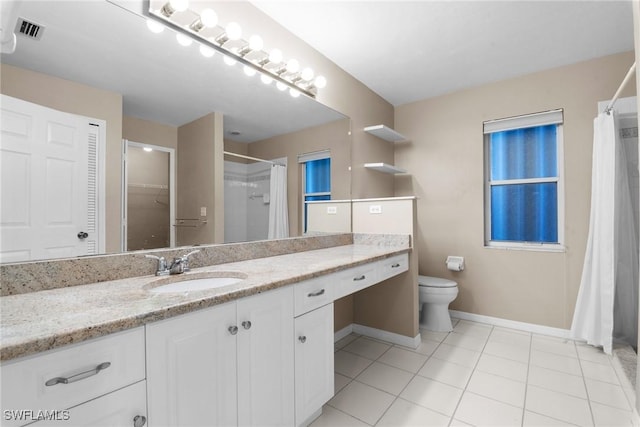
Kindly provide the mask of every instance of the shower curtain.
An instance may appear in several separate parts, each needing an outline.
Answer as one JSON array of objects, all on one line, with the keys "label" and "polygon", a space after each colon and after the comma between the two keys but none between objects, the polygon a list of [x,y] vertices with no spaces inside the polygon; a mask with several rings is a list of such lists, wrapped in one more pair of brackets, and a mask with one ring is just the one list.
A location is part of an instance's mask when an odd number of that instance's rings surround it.
[{"label": "shower curtain", "polygon": [[289,237],[288,214],[287,191],[287,167],[282,165],[274,164],[271,169],[270,186],[269,226],[268,233],[268,239],[284,238]]},{"label": "shower curtain", "polygon": [[614,221],[615,187],[616,133],[614,111],[609,114],[601,113],[594,121],[594,134],[592,162],[592,190],[589,232],[580,287],[571,329],[571,336],[595,346],[602,346],[605,353],[611,354],[614,322],[615,267],[616,263],[614,246],[615,242],[614,236],[615,228]]},{"label": "shower curtain", "polygon": [[604,353],[611,354],[613,337],[620,338],[636,348],[637,344],[638,270],[638,231],[634,215],[625,148],[618,137],[616,116],[613,111],[609,114],[602,113],[594,121],[594,133],[591,214],[589,233],[580,288],[571,330],[572,337],[585,340],[590,344],[603,347]]}]

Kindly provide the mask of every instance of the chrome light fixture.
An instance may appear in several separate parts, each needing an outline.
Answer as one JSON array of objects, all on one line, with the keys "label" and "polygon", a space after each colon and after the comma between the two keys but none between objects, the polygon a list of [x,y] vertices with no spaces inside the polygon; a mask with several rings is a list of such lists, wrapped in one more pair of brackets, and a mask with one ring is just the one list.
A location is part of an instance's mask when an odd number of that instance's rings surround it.
[{"label": "chrome light fixture", "polygon": [[243,39],[241,26],[235,22],[229,22],[224,26],[220,25],[217,13],[211,8],[196,9],[189,6],[189,0],[149,0],[148,14],[150,30],[157,32],[159,23],[176,31],[179,43],[185,46],[189,44],[187,40],[195,40],[200,43],[200,51],[204,57],[212,57],[215,51],[223,53],[225,62],[230,65],[241,63],[245,74],[251,76],[261,72],[261,80],[265,85],[275,81],[279,90],[283,91],[288,88],[291,97],[298,97],[302,93],[315,99],[318,89],[324,88],[328,81],[321,75],[316,76],[313,70],[307,67],[303,68],[297,60],[292,58],[285,61],[282,52],[278,49],[264,50],[264,43],[261,37],[257,35],[250,36],[247,41]]}]

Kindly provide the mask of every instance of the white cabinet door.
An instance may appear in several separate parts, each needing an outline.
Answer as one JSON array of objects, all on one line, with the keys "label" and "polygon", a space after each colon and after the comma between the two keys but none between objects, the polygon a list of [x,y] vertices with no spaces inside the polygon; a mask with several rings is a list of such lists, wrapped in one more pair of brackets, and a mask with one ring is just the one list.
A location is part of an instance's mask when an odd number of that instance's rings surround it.
[{"label": "white cabinet door", "polygon": [[334,361],[333,304],[329,304],[298,317],[295,320],[295,403],[296,425],[302,425],[315,412],[319,410],[334,395]]},{"label": "white cabinet door", "polygon": [[291,287],[281,289],[238,300],[237,310],[239,331],[237,336],[238,362],[238,424],[244,426],[290,426],[294,424],[294,345],[291,338],[293,333],[293,291]]},{"label": "white cabinet door", "polygon": [[149,419],[149,427],[168,426],[228,426],[237,424],[236,357],[236,336],[233,328],[236,324],[236,303],[233,302],[147,325],[147,384]]}]

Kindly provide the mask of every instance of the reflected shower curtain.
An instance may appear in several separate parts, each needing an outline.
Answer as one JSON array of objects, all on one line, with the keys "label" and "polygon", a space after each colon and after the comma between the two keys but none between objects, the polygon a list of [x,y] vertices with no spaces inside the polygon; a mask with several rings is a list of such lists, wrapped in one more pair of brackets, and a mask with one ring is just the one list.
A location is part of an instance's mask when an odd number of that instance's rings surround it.
[{"label": "reflected shower curtain", "polygon": [[611,354],[614,322],[615,276],[616,265],[615,246],[615,179],[617,138],[614,111],[609,114],[601,113],[594,121],[593,161],[592,168],[592,191],[589,232],[580,287],[571,329],[571,336],[595,346],[602,346],[605,353]]},{"label": "reflected shower curtain", "polygon": [[270,185],[269,227],[268,234],[268,239],[284,238],[289,237],[288,212],[287,191],[287,166],[277,165],[272,166],[271,170]]}]

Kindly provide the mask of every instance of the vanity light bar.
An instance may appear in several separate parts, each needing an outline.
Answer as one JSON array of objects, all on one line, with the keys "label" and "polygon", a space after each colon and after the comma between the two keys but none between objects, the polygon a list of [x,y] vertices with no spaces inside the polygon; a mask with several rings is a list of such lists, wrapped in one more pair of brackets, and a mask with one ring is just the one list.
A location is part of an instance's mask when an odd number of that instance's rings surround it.
[{"label": "vanity light bar", "polygon": [[[309,67],[300,71],[300,65],[297,60],[291,59],[285,63],[282,62],[282,54],[278,49],[274,49],[269,53],[263,51],[263,42],[259,36],[252,36],[248,42],[241,38],[241,28],[234,22],[228,24],[226,29],[218,25],[218,17],[212,9],[204,9],[201,14],[188,10],[188,0],[171,0],[166,2],[157,10],[151,7],[152,0],[147,0],[148,4],[144,12],[147,18],[170,28],[179,34],[196,40],[202,45],[224,54],[228,64],[234,64],[238,62],[244,65],[245,74],[252,75],[259,71],[265,77],[261,80],[266,84],[276,80],[280,89],[289,88],[291,96],[296,97],[303,94],[315,99],[318,90],[326,86],[326,79],[321,76],[314,77],[314,73]],[[181,24],[174,19],[177,12],[188,11],[196,15],[196,19],[185,25]],[[218,36],[210,39],[200,33],[206,28],[218,28],[222,30]],[[237,47],[238,43],[233,43],[233,47],[227,47],[232,42],[240,42],[243,47]]]}]

